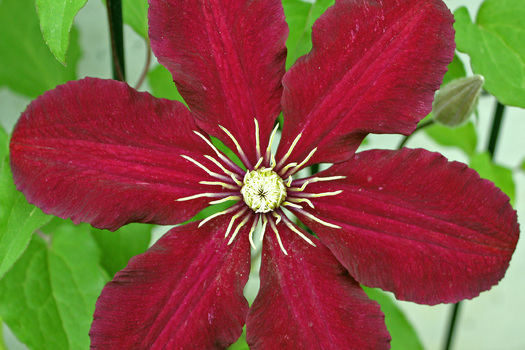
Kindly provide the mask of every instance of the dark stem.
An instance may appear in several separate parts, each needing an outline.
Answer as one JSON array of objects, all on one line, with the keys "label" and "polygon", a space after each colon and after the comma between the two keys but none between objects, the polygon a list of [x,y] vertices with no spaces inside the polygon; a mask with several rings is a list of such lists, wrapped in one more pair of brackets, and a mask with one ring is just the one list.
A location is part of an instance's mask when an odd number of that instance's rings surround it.
[{"label": "dark stem", "polygon": [[405,146],[405,145],[410,137],[416,133],[418,131],[434,124],[434,120],[432,119],[429,120],[423,123],[419,124],[412,134],[405,136],[405,137],[400,144],[399,143],[398,149],[400,149]]},{"label": "dark stem", "polygon": [[[504,105],[497,101],[496,108],[494,114],[492,127],[488,145],[487,149],[492,159],[494,158],[496,148],[505,109],[505,105]],[[449,323],[449,327],[446,344],[443,350],[449,350],[452,343],[453,338],[455,330],[456,323],[460,308],[461,302],[457,302],[453,307],[453,308]]]},{"label": "dark stem", "polygon": [[492,127],[487,150],[493,160],[495,154],[497,143],[504,114],[505,109],[505,105],[504,105],[497,101],[496,108],[494,115]]},{"label": "dark stem", "polygon": [[461,304],[461,302],[459,302],[455,304],[454,303],[452,313],[449,322],[449,327],[446,344],[445,345],[444,350],[449,350],[452,343],[453,337],[454,335],[457,318]]},{"label": "dark stem", "polygon": [[123,31],[122,8],[121,0],[107,0],[107,6],[109,27],[112,55],[113,78],[116,80],[125,81],[124,45],[123,36]]}]

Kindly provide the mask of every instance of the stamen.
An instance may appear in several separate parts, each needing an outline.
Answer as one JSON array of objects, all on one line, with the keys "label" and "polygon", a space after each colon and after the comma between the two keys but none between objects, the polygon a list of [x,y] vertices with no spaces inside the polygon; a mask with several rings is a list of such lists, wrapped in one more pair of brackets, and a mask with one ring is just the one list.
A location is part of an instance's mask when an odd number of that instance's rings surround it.
[{"label": "stamen", "polygon": [[211,215],[200,222],[198,226],[199,228],[207,222],[212,219],[216,217],[230,213],[238,209],[243,205],[235,205],[225,210]]},{"label": "stamen", "polygon": [[286,186],[289,188],[291,186],[292,180],[293,182],[292,176],[289,176],[288,181],[287,179]]},{"label": "stamen", "polygon": [[277,229],[275,225],[272,220],[268,220],[270,221],[270,225],[275,233],[280,247],[282,251],[283,251],[285,255],[289,255],[288,254],[283,245],[279,234]]},{"label": "stamen", "polygon": [[286,216],[283,216],[283,221],[288,228],[297,234],[308,243],[313,246],[316,247],[312,240],[302,233]]},{"label": "stamen", "polygon": [[230,196],[217,200],[215,200],[208,203],[211,205],[218,204],[233,200],[241,200],[242,198],[242,196],[241,196],[233,195],[235,196]]},{"label": "stamen", "polygon": [[301,209],[302,209],[304,208],[300,205],[292,203],[288,201],[284,201],[281,205],[282,206],[287,206],[296,208]]},{"label": "stamen", "polygon": [[203,165],[197,161],[190,157],[185,155],[181,155],[183,158],[193,163],[202,169],[211,176],[222,180],[229,180],[229,178],[223,175],[221,175],[211,171]]},{"label": "stamen", "polygon": [[313,209],[315,208],[313,204],[310,200],[306,198],[288,197],[288,201],[292,202],[297,203],[305,202],[306,203]]},{"label": "stamen", "polygon": [[247,168],[252,168],[251,164],[248,159],[246,155],[242,149],[240,145],[231,132],[222,126],[220,124],[219,127],[228,135],[235,145],[241,159]]},{"label": "stamen", "polygon": [[250,216],[251,215],[246,215],[246,216],[236,228],[229,241],[228,240],[228,245],[230,245],[233,241],[240,230],[246,223],[249,220]]},{"label": "stamen", "polygon": [[264,159],[263,157],[260,157],[258,161],[254,167],[254,170],[257,170],[258,168],[262,163]]},{"label": "stamen", "polygon": [[222,164],[214,158],[212,156],[206,155],[205,156],[205,157],[216,164],[223,172],[231,177],[234,181],[236,183],[240,186],[242,186],[242,182],[240,181],[240,177],[238,174],[228,170],[222,166]]},{"label": "stamen", "polygon": [[263,223],[261,231],[261,235],[260,240],[262,243],[264,236],[265,232],[268,221],[267,216],[264,214],[262,214]]},{"label": "stamen", "polygon": [[[295,166],[289,174],[286,175],[292,175],[294,174],[301,169],[302,166],[308,162],[313,155],[317,150],[317,148],[314,148],[307,156],[302,162]],[[283,173],[284,174],[285,174],[284,170]],[[293,164],[295,163],[290,163]]]},{"label": "stamen", "polygon": [[329,223],[316,217],[313,215],[301,209],[296,209],[298,212],[314,221],[318,222],[319,223],[328,227],[340,229],[341,227],[337,225]]},{"label": "stamen", "polygon": [[271,153],[270,160],[270,167],[271,169],[275,168],[276,164],[275,156],[272,154]]},{"label": "stamen", "polygon": [[202,193],[198,194],[181,198],[175,199],[175,201],[184,201],[191,200],[203,197],[211,197],[211,198],[215,197],[219,197],[223,195],[222,193]]},{"label": "stamen", "polygon": [[273,211],[272,214],[276,219],[277,219],[275,223],[278,224],[279,224],[279,223],[282,219],[281,214],[280,216],[277,212]]},{"label": "stamen", "polygon": [[196,134],[206,142],[212,149],[222,161],[229,165],[232,169],[237,169],[235,170],[241,171],[241,169],[232,161],[218,150],[209,139],[197,131],[192,131]]},{"label": "stamen", "polygon": [[[261,158],[260,140],[259,131],[259,127],[258,120],[255,118],[254,117],[255,127],[256,146],[256,158]],[[256,165],[254,169],[255,169],[259,166]]]},{"label": "stamen", "polygon": [[339,194],[343,192],[342,190],[338,190],[338,191],[331,192],[317,193],[297,193],[297,196],[299,196],[302,198],[315,198],[329,196],[334,196]]},{"label": "stamen", "polygon": [[288,151],[283,158],[282,157],[277,165],[277,166],[281,166],[288,158],[291,154],[297,143],[301,137],[302,135],[302,133],[301,133],[297,135],[297,136],[290,147]]},{"label": "stamen", "polygon": [[273,143],[274,138],[279,127],[279,124],[277,124],[274,128],[270,137],[269,143],[267,148],[266,151],[266,156],[267,160],[269,158],[273,160],[273,166],[271,165],[272,169],[275,165],[275,160],[273,155],[271,152],[271,147]]},{"label": "stamen", "polygon": [[208,185],[218,185],[223,187],[224,188],[235,190],[239,188],[238,187],[233,185],[222,182],[203,181],[202,181],[198,182],[201,184]]},{"label": "stamen", "polygon": [[296,182],[301,183],[303,182],[310,183],[320,182],[337,180],[344,179],[347,177],[345,176],[334,176],[330,177],[311,177],[313,178],[302,179],[296,180]]},{"label": "stamen", "polygon": [[256,249],[256,247],[253,241],[253,234],[255,230],[257,224],[259,220],[260,215],[257,215],[253,223],[248,236],[249,238],[250,245],[251,245],[253,249]]},{"label": "stamen", "polygon": [[234,221],[245,213],[248,208],[245,205],[239,212],[232,216],[232,217],[229,224],[225,234],[225,237],[223,238],[227,238],[230,232],[233,225]]},{"label": "stamen", "polygon": [[291,187],[290,186],[289,191],[293,191],[302,192],[310,182],[308,180],[304,182],[300,188],[295,187]]},{"label": "stamen", "polygon": [[286,176],[282,176],[289,170],[287,169],[297,166],[297,163],[295,162],[293,162],[288,164],[279,171],[279,175],[284,178]]}]

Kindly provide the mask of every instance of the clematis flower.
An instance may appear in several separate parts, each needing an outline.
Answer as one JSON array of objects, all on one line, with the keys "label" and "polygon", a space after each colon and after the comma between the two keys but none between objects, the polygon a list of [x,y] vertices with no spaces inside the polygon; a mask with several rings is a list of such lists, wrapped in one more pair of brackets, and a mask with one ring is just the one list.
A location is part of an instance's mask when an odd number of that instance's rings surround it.
[{"label": "clematis flower", "polygon": [[[442,155],[419,149],[355,151],[368,133],[412,133],[418,121],[427,114],[454,50],[453,17],[440,0],[339,0],[313,25],[313,49],[285,73],[287,28],[280,0],[150,0],[149,18],[151,46],[160,63],[168,68],[189,109],[181,103],[157,98],[116,81],[89,78],[59,86],[31,103],[16,125],[11,142],[11,163],[16,184],[32,202],[48,213],[112,230],[131,222],[178,225],[211,204],[234,201],[232,206],[201,221],[174,227],[142,255],[137,256],[106,285],[98,301],[90,334],[93,348],[125,349],[224,348],[236,341],[246,323],[248,344],[254,349],[388,348],[390,339],[378,304],[368,299],[360,284],[393,292],[398,299],[427,304],[448,303],[474,297],[498,283],[508,267],[519,233],[516,215],[506,195],[463,164],[447,161]],[[259,293],[250,308],[242,293],[250,272],[250,246],[263,245]],[[209,136],[217,137],[237,155],[244,166],[238,166],[213,145]],[[333,163],[326,171],[300,179],[298,171],[318,163]],[[281,110],[285,121],[276,154],[272,156],[272,144],[277,142],[275,123]],[[252,238],[258,222],[262,224],[261,240]],[[296,218],[317,234],[313,236],[297,224]]]}]

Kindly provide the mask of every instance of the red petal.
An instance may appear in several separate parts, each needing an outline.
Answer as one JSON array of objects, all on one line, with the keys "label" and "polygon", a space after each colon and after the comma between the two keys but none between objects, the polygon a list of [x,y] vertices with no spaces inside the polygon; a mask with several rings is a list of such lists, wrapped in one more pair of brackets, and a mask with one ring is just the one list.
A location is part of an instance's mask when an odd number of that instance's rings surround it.
[{"label": "red petal", "polygon": [[261,281],[260,291],[251,308],[247,320],[247,341],[252,349],[388,349],[390,339],[378,304],[368,298],[359,285],[340,264],[326,247],[312,237],[318,247],[311,246],[284,225],[280,224],[277,228],[289,255],[282,252],[271,229],[266,232],[263,248],[260,277]]},{"label": "red petal", "polygon": [[428,304],[458,301],[465,298],[472,298],[496,284],[504,275],[516,245],[519,233],[516,214],[510,205],[508,197],[489,181],[480,179],[477,173],[463,164],[456,162],[449,162],[441,155],[423,150],[404,149],[400,151],[375,151],[361,152],[350,160],[328,169],[322,176],[345,175],[346,179],[334,181],[313,183],[307,186],[306,191],[316,193],[343,190],[338,196],[311,198],[316,209],[306,211],[323,220],[341,226],[338,230],[310,220],[298,213],[318,235],[358,282],[371,287],[377,287],[394,292],[397,298]]},{"label": "red petal", "polygon": [[199,125],[210,134],[221,139],[234,151],[235,146],[218,125],[227,128],[236,138],[252,163],[256,162],[255,151],[255,129],[254,118],[258,119],[261,132],[261,147],[265,148],[275,119],[280,111],[280,100],[282,93],[281,81],[285,68],[286,51],[285,46],[288,30],[280,0],[264,0],[258,1],[234,0],[184,1],[165,0],[150,1],[149,16],[151,45],[160,62],[170,70],[181,94],[198,120]]},{"label": "red petal", "polygon": [[278,153],[277,160],[286,152],[297,135],[303,134],[292,155],[290,161],[301,161],[312,149],[312,144],[317,146],[318,150],[309,163],[330,162],[339,162],[351,157],[363,136],[369,133],[395,133],[410,134],[420,119],[430,112],[434,93],[439,87],[448,64],[453,59],[454,45],[453,17],[441,0],[384,0],[380,2],[359,0],[339,0],[314,24],[312,37],[313,48],[311,53],[303,57],[288,71],[283,80],[285,89],[282,102],[285,119],[282,146]]},{"label": "red petal", "polygon": [[[134,257],[125,269],[119,272],[103,290],[97,302],[91,332],[92,348],[109,349],[172,349],[178,348],[223,349],[235,342],[242,332],[249,305],[243,296],[243,289],[249,275],[250,255],[248,239],[241,237],[228,246],[224,234],[230,218],[224,216],[207,223],[199,229],[196,222],[174,228],[145,253]],[[249,224],[241,230],[240,235],[247,234]]]},{"label": "red petal", "polygon": [[176,199],[200,193],[221,191],[221,186],[200,185],[198,181],[214,179],[203,170],[180,155],[187,155],[220,172],[211,162],[203,158],[201,154],[213,152],[192,130],[198,130],[191,115],[182,104],[154,98],[150,94],[137,92],[125,84],[113,81],[87,78],[83,80],[69,83],[46,93],[30,104],[16,125],[11,141],[11,164],[16,185],[27,197],[29,201],[42,208],[45,212],[65,218],[70,217],[76,222],[85,221],[101,228],[115,229],[129,222],[153,222],[163,224],[174,224],[189,218],[206,206],[211,198],[202,198],[181,202]]}]

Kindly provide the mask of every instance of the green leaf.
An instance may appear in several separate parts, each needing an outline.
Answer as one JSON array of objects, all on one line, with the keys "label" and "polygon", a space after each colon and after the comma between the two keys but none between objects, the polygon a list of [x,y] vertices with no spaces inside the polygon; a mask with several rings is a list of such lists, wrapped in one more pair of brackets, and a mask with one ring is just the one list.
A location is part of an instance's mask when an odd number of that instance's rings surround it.
[{"label": "green leaf", "polygon": [[450,128],[439,124],[435,124],[430,127],[424,129],[427,135],[439,144],[444,146],[457,147],[470,156],[474,154],[477,144],[477,135],[473,122],[469,122],[466,124],[456,128]]},{"label": "green leaf", "polygon": [[370,298],[378,302],[381,306],[381,310],[385,315],[385,322],[388,330],[392,338],[391,345],[391,350],[402,350],[406,349],[415,350],[424,350],[415,331],[400,309],[395,305],[390,296],[378,289],[374,289],[362,286],[364,290]]},{"label": "green leaf", "polygon": [[525,171],[525,161],[524,159],[520,167],[521,169],[521,170]]},{"label": "green leaf", "polygon": [[229,347],[228,346],[227,350],[249,350],[249,347],[246,341],[246,324],[243,328],[243,331],[241,335],[238,340]]},{"label": "green leaf", "polygon": [[505,167],[496,164],[491,160],[490,155],[486,152],[478,154],[471,157],[470,167],[476,170],[481,177],[489,180],[495,183],[496,186],[509,196],[511,205],[514,205],[515,195],[515,186],[511,170]]},{"label": "green leaf", "polygon": [[75,71],[77,62],[80,56],[80,52],[78,44],[78,34],[76,30],[71,30],[70,45],[68,59],[69,65],[65,67],[57,61],[43,40],[36,12],[34,0],[1,0],[0,5],[0,86],[5,85],[17,92],[34,98],[46,91],[52,89],[57,85],[76,78]]},{"label": "green leaf", "polygon": [[456,55],[454,55],[453,61],[449,64],[447,68],[447,72],[444,77],[443,80],[442,86],[454,80],[465,77],[466,75],[466,71],[464,67],[464,65],[460,58]]},{"label": "green leaf", "polygon": [[88,0],[36,0],[37,11],[40,22],[40,27],[44,38],[49,48],[59,62],[66,66],[66,54],[69,44],[69,36],[73,23],[73,21],[78,12],[83,8]]},{"label": "green leaf", "polygon": [[456,42],[459,51],[467,53],[470,57],[473,72],[485,76],[485,89],[495,96],[501,103],[514,106],[525,107],[525,54],[525,26],[523,26],[523,18],[525,18],[525,0],[487,0],[482,3],[474,25],[471,20],[467,9],[464,7],[458,8],[454,14],[456,21],[454,26],[456,30]]},{"label": "green leaf", "polygon": [[96,300],[106,280],[102,270],[97,264],[100,254],[96,244],[90,234],[90,227],[86,225],[77,227],[67,223],[56,228],[52,235],[35,235],[24,254],[0,282],[0,313],[5,322],[17,337],[32,349],[89,349],[89,339],[88,335]]},{"label": "green leaf", "polygon": [[12,176],[9,165],[8,154],[8,137],[4,130],[0,126],[0,278],[6,273],[22,254],[27,246],[34,230],[42,226],[52,218],[46,215],[38,208],[28,203],[23,194],[17,190],[13,182]]},{"label": "green leaf", "polygon": [[122,4],[123,8],[123,19],[126,24],[130,25],[135,32],[146,40],[148,40],[148,24],[147,20],[148,0],[123,0]]},{"label": "green leaf", "polygon": [[148,248],[151,238],[152,225],[142,224],[129,224],[114,232],[106,230],[100,230],[92,228],[92,234],[102,253],[101,260],[101,264],[111,278],[119,271],[125,267],[130,259],[134,256],[142,253]]},{"label": "green leaf", "polygon": [[288,54],[286,64],[287,69],[301,56],[309,52],[312,48],[311,37],[311,27],[320,15],[325,12],[327,8],[334,4],[334,0],[316,0],[309,2],[298,0],[283,0],[283,6],[287,22],[290,30],[286,45],[288,50]]},{"label": "green leaf", "polygon": [[176,100],[184,103],[183,99],[179,93],[176,87],[171,74],[166,68],[161,65],[157,65],[157,66],[149,71],[147,75],[148,80],[154,96],[160,98],[164,98],[172,100]]}]

